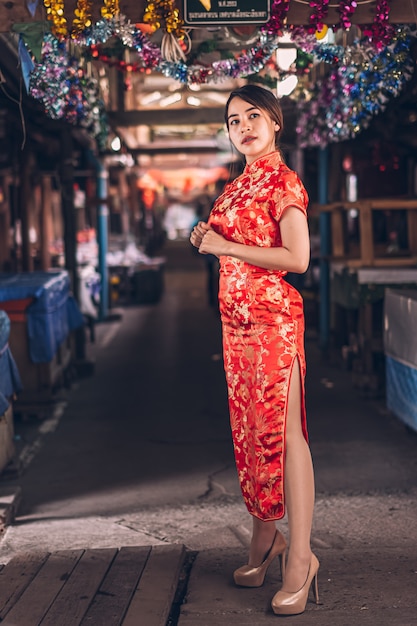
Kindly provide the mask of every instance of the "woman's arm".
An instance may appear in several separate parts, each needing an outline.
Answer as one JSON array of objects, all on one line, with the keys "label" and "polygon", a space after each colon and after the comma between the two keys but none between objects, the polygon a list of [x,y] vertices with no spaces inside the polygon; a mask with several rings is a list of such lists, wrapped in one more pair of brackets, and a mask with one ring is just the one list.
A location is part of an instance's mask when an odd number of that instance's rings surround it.
[{"label": "woman's arm", "polygon": [[231,256],[253,265],[267,269],[280,270],[296,273],[304,273],[308,267],[310,256],[310,245],[307,221],[304,213],[295,207],[287,207],[279,223],[282,243],[282,247],[269,248],[257,246],[250,246],[229,241],[210,228],[202,237],[199,252],[203,254],[214,254],[218,256]]}]

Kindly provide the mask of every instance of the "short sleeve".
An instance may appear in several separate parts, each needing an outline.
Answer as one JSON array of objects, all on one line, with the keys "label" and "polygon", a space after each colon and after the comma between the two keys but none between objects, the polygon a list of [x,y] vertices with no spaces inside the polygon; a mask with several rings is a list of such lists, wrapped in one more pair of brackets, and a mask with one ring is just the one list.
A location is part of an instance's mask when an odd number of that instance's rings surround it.
[{"label": "short sleeve", "polygon": [[271,214],[275,220],[279,221],[287,208],[294,207],[302,211],[306,215],[309,198],[304,186],[296,172],[286,168],[277,172],[276,184],[271,196]]}]

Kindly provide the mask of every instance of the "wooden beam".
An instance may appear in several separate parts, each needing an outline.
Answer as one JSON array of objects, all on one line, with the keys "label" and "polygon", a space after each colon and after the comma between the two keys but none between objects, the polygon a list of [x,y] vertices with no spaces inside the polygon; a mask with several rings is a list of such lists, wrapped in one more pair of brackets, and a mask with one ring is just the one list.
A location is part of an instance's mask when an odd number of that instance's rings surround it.
[{"label": "wooden beam", "polygon": [[64,235],[65,267],[70,276],[71,288],[77,301],[79,301],[79,279],[77,271],[76,252],[76,227],[74,207],[74,178],[73,155],[73,143],[70,131],[68,125],[62,125],[61,133],[60,137],[62,146],[59,165],[61,196],[61,206],[64,229]]},{"label": "wooden beam", "polygon": [[2,199],[0,199],[0,272],[5,271],[10,257],[10,230],[11,212],[9,196],[9,182],[5,176],[4,177],[0,175],[0,190],[2,193]]},{"label": "wooden beam", "polygon": [[374,259],[374,247],[372,221],[372,212],[370,202],[365,201],[361,203],[361,207],[359,213],[360,242],[361,258],[364,266],[369,266],[373,265]]},{"label": "wooden beam", "polygon": [[47,271],[51,266],[50,242],[53,240],[52,205],[52,198],[51,193],[52,187],[51,180],[51,176],[45,175],[41,177],[41,201],[40,224],[40,269]]},{"label": "wooden beam", "polygon": [[217,123],[220,125],[224,123],[224,108],[214,108],[173,109],[131,111],[109,112],[108,115],[110,122],[113,127],[131,127],[139,125],[157,126],[164,125],[174,126],[177,125],[188,125]]},{"label": "wooden beam", "polygon": [[[374,258],[370,266],[377,268],[378,267],[385,268],[389,267],[396,268],[401,268],[410,267],[414,269],[417,263],[417,257],[413,257],[392,257]],[[352,259],[342,258],[344,259],[333,259],[339,263],[343,263],[346,267],[354,269],[355,268],[361,269],[367,266],[364,262],[362,258]]]},{"label": "wooden beam", "polygon": [[408,241],[410,253],[414,256],[417,254],[417,211],[412,211],[410,209],[407,213],[407,223]]},{"label": "wooden beam", "polygon": [[344,217],[342,209],[340,209],[331,213],[331,221],[332,243],[332,257],[345,257],[345,248],[344,225]]},{"label": "wooden beam", "polygon": [[[40,1],[33,18],[28,9],[25,0],[0,0],[0,32],[10,32],[14,23],[42,21],[46,19],[46,13],[42,1]],[[390,23],[415,23],[417,10],[417,0],[391,0]],[[291,0],[288,16],[288,24],[301,25],[308,24],[311,11],[307,3]],[[134,23],[142,22],[144,10],[146,5],[146,0],[120,0],[120,12],[125,15]],[[374,17],[376,1],[361,4],[362,0],[358,0],[359,5],[351,21],[357,24],[371,23]],[[71,25],[77,3],[76,0],[65,0],[65,16],[70,27]],[[330,8],[325,23],[333,25],[339,22],[339,14],[336,8]],[[93,0],[92,13],[94,22],[100,19],[100,10],[103,4],[101,0]],[[182,10],[183,3],[178,1],[178,7]]]}]

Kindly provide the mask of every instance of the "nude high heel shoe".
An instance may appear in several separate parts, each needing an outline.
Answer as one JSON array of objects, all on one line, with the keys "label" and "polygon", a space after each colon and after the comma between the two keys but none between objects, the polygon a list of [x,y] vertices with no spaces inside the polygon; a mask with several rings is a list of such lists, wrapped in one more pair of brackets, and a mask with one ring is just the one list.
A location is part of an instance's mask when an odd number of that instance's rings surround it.
[{"label": "nude high heel shoe", "polygon": [[245,565],[237,569],[233,574],[236,585],[247,587],[259,587],[263,585],[266,573],[273,560],[278,556],[280,557],[281,571],[281,575],[284,576],[285,572],[285,559],[286,541],[281,532],[277,530],[271,547],[260,566],[256,567]]},{"label": "nude high heel shoe", "polygon": [[274,613],[278,615],[296,615],[304,612],[306,607],[310,588],[314,582],[313,590],[316,603],[317,605],[319,601],[317,575],[319,567],[319,562],[316,556],[312,553],[309,571],[305,583],[298,591],[293,593],[282,591],[277,592],[273,598],[271,604]]}]

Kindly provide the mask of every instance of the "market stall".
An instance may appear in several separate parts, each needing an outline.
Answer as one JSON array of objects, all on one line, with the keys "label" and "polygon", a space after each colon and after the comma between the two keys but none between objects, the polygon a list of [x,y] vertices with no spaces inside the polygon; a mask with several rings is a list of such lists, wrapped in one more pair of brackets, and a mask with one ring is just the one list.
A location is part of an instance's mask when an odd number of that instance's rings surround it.
[{"label": "market stall", "polygon": [[417,289],[409,290],[387,289],[385,297],[384,318],[384,350],[386,358],[386,374],[387,378],[386,391],[387,407],[403,422],[410,428],[417,432],[417,340],[415,332],[410,333],[410,329],[415,329],[417,325]]},{"label": "market stall", "polygon": [[23,385],[23,390],[18,403],[21,408],[29,405],[38,406],[51,400],[54,390],[63,384],[66,371],[72,360],[72,331],[83,325],[83,317],[70,292],[70,284],[68,272],[62,270],[48,272],[6,273],[0,274],[0,309],[7,313],[11,321],[10,346],[19,368]]},{"label": "market stall", "polygon": [[353,383],[365,392],[378,395],[385,387],[385,366],[383,342],[383,316],[385,292],[387,288],[413,288],[417,283],[417,201],[412,199],[392,198],[383,199],[348,202],[337,202],[325,205],[314,205],[313,211],[330,216],[330,295],[332,310],[332,329],[335,342],[352,373]]},{"label": "market stall", "polygon": [[14,452],[14,433],[13,410],[13,400],[21,390],[22,386],[18,370],[9,346],[10,324],[10,319],[4,311],[0,310],[0,471],[1,473],[13,458]]}]

